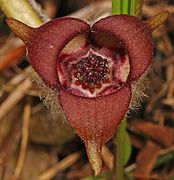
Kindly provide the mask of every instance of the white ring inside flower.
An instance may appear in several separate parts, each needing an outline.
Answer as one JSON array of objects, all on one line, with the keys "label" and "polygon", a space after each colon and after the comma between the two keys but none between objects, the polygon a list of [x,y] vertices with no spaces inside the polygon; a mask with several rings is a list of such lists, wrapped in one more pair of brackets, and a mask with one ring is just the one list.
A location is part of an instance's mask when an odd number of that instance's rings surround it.
[{"label": "white ring inside flower", "polygon": [[[116,91],[126,82],[129,75],[130,69],[129,59],[127,55],[116,52],[105,47],[98,48],[87,45],[86,38],[84,35],[79,35],[74,39],[67,44],[60,55],[58,61],[58,65],[57,70],[58,76],[60,83],[64,89],[71,93],[75,95],[92,98],[93,97],[101,96],[106,95],[112,93]],[[85,54],[79,56],[80,51],[85,50],[86,48]]]}]

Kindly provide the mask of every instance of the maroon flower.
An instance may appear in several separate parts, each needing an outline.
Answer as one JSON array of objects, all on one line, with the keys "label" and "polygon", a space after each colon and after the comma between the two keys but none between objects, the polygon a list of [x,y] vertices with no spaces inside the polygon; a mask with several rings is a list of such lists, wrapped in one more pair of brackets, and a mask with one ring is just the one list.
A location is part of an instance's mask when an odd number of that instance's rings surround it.
[{"label": "maroon flower", "polygon": [[34,69],[39,74],[46,84],[53,88],[57,88],[57,96],[63,110],[69,122],[76,130],[79,136],[84,140],[90,162],[96,174],[99,174],[102,166],[101,149],[104,143],[112,137],[121,121],[128,110],[129,105],[132,97],[132,90],[131,83],[138,80],[145,72],[151,63],[153,51],[152,35],[152,31],[166,20],[168,13],[165,11],[146,22],[144,22],[133,16],[122,15],[118,15],[107,17],[98,21],[92,26],[81,20],[68,17],[53,20],[37,28],[32,28],[14,19],[8,19],[8,24],[14,31],[25,43],[27,47],[29,61]]}]

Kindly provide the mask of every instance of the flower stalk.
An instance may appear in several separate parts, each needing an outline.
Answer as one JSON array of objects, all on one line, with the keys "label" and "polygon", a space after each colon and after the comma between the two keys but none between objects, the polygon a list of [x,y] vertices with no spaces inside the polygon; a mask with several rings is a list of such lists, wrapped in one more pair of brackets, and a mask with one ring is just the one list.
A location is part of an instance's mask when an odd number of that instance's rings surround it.
[{"label": "flower stalk", "polygon": [[125,150],[125,146],[126,130],[126,116],[122,121],[120,125],[114,138],[114,143],[116,147],[115,157],[114,162],[114,177],[116,174],[116,178],[115,179],[123,180],[124,178],[124,161],[125,153],[124,155]]}]

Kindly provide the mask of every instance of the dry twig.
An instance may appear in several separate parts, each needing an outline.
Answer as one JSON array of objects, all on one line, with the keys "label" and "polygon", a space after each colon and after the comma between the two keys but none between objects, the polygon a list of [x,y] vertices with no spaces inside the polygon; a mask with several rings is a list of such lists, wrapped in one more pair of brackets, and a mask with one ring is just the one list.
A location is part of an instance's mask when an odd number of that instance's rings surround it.
[{"label": "dry twig", "polygon": [[19,157],[16,167],[14,174],[14,178],[17,179],[19,178],[20,174],[21,173],[25,158],[26,154],[28,141],[29,131],[29,124],[31,113],[31,107],[30,103],[27,103],[24,108],[23,120],[22,135],[21,145],[20,150]]},{"label": "dry twig", "polygon": [[79,152],[76,152],[68,156],[61,161],[59,162],[55,165],[38,176],[37,180],[45,180],[53,178],[57,173],[62,171],[66,169],[76,162],[80,157],[81,156]]},{"label": "dry twig", "polygon": [[8,97],[1,105],[0,108],[0,122],[7,114],[8,113],[14,108],[14,107],[23,97],[26,91],[31,88],[32,84],[30,79],[28,78],[24,80]]}]

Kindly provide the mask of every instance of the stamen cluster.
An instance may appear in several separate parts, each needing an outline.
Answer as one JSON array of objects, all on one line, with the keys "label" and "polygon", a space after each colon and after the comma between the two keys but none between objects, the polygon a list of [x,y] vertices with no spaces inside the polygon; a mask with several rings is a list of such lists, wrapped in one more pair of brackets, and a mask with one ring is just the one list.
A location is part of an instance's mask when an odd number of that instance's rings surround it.
[{"label": "stamen cluster", "polygon": [[79,60],[75,65],[76,72],[75,73],[76,81],[76,85],[80,85],[85,89],[89,89],[90,92],[93,93],[94,89],[102,86],[102,83],[104,83],[107,81],[109,81],[108,75],[109,71],[109,63],[106,58],[104,58],[101,56],[91,53],[90,54],[90,55]]}]

